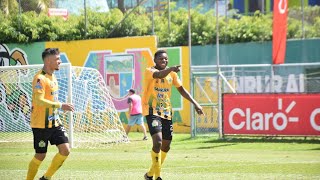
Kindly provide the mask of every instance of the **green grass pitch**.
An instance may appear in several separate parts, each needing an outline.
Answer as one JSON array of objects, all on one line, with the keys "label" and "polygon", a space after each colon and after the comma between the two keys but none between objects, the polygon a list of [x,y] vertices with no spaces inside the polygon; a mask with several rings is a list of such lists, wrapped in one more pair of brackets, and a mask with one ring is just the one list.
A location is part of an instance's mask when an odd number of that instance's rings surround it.
[{"label": "green grass pitch", "polygon": [[[190,138],[190,134],[174,134],[174,138],[169,152],[162,168],[162,178],[168,180],[235,179],[291,179],[320,179],[320,139],[307,138],[306,140],[302,138],[269,139],[259,138],[236,138],[225,140],[219,140],[218,136]],[[131,132],[129,135],[131,142],[127,144],[113,145],[103,149],[72,149],[71,154],[64,164],[51,179],[59,179],[64,180],[71,179],[88,180],[92,179],[121,180],[142,180],[144,174],[150,166],[150,150],[152,146],[152,142],[150,138],[146,141],[142,141],[142,133]],[[34,153],[32,143],[0,143],[0,180],[21,179],[25,179],[27,171],[28,164]],[[46,158],[40,167],[36,177],[39,178],[45,172],[57,150],[55,146],[50,146],[49,151]]]}]

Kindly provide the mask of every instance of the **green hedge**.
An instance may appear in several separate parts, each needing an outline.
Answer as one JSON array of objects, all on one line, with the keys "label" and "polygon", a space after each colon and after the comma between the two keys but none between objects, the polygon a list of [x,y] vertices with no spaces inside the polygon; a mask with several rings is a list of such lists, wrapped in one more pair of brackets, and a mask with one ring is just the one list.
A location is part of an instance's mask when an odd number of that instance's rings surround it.
[{"label": "green hedge", "polygon": [[[118,9],[113,9],[107,13],[101,13],[87,10],[87,24],[83,15],[70,15],[68,19],[64,20],[59,17],[49,17],[44,13],[37,14],[33,11],[26,12],[19,15],[5,15],[0,12],[0,43],[28,43],[40,41],[65,41],[87,39],[92,39],[118,37],[151,35],[152,24],[151,13],[147,13],[142,7],[132,11],[128,11],[124,14]],[[220,43],[232,43],[258,41],[270,41],[272,38],[272,14],[265,15],[257,12],[252,16],[243,16],[237,15],[237,18],[219,18],[219,23]],[[188,44],[188,11],[184,9],[170,11],[171,20],[170,25],[170,33],[168,27],[168,10],[154,14],[155,32],[159,39],[159,46],[179,46]],[[192,20],[192,45],[199,45],[214,44],[216,40],[216,18],[212,10],[204,14],[200,13],[201,6],[191,10]],[[305,22],[304,26],[305,32],[305,38],[320,37],[320,6],[305,7]],[[303,37],[300,8],[294,8],[289,10],[288,29],[287,38],[290,39]],[[171,7],[174,9],[174,3]]]}]

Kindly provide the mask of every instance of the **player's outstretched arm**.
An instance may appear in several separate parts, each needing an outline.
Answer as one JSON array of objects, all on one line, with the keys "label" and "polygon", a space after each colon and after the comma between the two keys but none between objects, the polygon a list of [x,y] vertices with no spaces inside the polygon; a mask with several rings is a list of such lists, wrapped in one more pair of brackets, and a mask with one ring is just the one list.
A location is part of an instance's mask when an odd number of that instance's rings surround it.
[{"label": "player's outstretched arm", "polygon": [[196,112],[200,115],[203,115],[204,114],[203,109],[192,97],[188,91],[182,86],[178,87],[177,89],[182,96],[189,101],[194,104]]},{"label": "player's outstretched arm", "polygon": [[179,72],[180,70],[181,65],[175,65],[177,66],[173,66],[163,70],[155,71],[153,74],[153,78],[157,78],[161,79],[167,76],[170,72],[174,71],[175,72]]}]

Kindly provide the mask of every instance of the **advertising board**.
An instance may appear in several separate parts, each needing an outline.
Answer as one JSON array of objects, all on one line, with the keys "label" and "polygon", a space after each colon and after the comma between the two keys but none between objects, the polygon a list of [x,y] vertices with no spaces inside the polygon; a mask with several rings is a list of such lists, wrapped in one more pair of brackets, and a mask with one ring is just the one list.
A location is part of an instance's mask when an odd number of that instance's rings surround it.
[{"label": "advertising board", "polygon": [[223,128],[224,134],[270,135],[308,136],[320,136],[320,94],[223,94]]}]

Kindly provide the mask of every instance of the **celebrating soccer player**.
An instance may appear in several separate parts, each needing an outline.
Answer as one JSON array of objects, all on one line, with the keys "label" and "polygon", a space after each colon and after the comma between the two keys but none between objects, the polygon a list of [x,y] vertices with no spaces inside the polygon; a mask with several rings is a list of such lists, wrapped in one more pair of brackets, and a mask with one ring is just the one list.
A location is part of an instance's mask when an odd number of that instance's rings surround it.
[{"label": "celebrating soccer player", "polygon": [[27,176],[27,180],[33,180],[41,163],[45,158],[47,153],[48,141],[50,141],[51,145],[56,145],[59,151],[54,157],[50,166],[45,174],[40,178],[41,180],[50,179],[63,163],[69,154],[70,153],[69,142],[64,128],[59,118],[58,109],[60,108],[65,111],[74,111],[73,105],[68,103],[62,103],[58,102],[58,83],[54,73],[55,70],[59,70],[59,65],[61,64],[60,53],[57,48],[48,48],[43,51],[42,56],[44,63],[43,69],[38,72],[34,77],[32,85],[33,92],[32,99],[31,126],[33,133],[33,135],[35,154],[29,165]]},{"label": "celebrating soccer player", "polygon": [[169,67],[167,67],[168,63],[168,56],[166,50],[158,50],[154,56],[154,60],[155,66],[147,68],[145,71],[145,84],[142,98],[143,111],[143,115],[145,115],[151,136],[152,136],[153,145],[151,153],[152,164],[150,170],[143,176],[147,180],[152,180],[154,175],[156,180],[161,180],[160,173],[161,166],[164,161],[169,150],[172,139],[173,126],[172,125],[172,106],[170,101],[171,93],[171,86],[174,85],[182,96],[191,102],[194,106],[196,111],[199,115],[203,114],[202,108],[192,97],[187,90],[183,87],[181,82],[177,74],[180,70],[180,65]]}]

